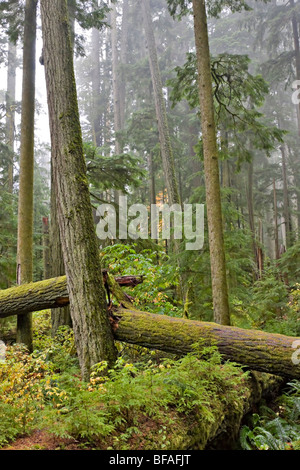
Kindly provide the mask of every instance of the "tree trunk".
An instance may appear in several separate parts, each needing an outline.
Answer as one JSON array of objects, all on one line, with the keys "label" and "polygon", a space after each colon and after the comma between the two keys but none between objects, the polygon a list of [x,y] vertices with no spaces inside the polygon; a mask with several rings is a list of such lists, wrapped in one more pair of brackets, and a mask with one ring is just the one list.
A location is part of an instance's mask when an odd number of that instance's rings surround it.
[{"label": "tree trunk", "polygon": [[201,114],[201,124],[203,140],[204,164],[206,195],[207,214],[209,237],[210,256],[212,280],[212,289],[214,313],[214,318],[217,323],[230,325],[230,320],[228,294],[223,233],[220,189],[219,172],[218,152],[216,138],[216,129],[215,125],[210,60],[206,13],[204,0],[193,0],[194,24],[195,39],[199,81],[199,98]]},{"label": "tree trunk", "polygon": [[[296,75],[296,79],[300,81],[300,52],[299,41],[298,24],[297,17],[295,11],[294,11],[291,18],[292,26],[293,38],[295,55]],[[299,102],[297,109],[298,134],[300,137],[300,104]],[[290,4],[291,8],[295,8],[295,4],[294,0],[290,0]]]},{"label": "tree trunk", "polygon": [[48,279],[51,277],[50,274],[50,261],[49,240],[49,222],[48,217],[43,217],[42,220],[43,241],[43,279]]},{"label": "tree trunk", "polygon": [[41,9],[45,70],[52,148],[52,160],[57,213],[70,300],[70,307],[76,346],[83,379],[89,379],[91,368],[96,362],[107,361],[111,367],[116,359],[116,351],[108,318],[106,300],[94,225],[84,158],[73,63],[73,52],[71,46],[68,13],[66,1],[54,0],[41,0]]},{"label": "tree trunk", "polygon": [[127,62],[128,35],[128,28],[129,6],[129,0],[123,0],[122,20],[121,39],[120,60],[120,64],[121,68],[119,70],[119,101],[120,121],[121,129],[125,128],[124,127],[125,121],[125,113],[126,91],[126,84],[123,67]]},{"label": "tree trunk", "polygon": [[[53,170],[53,164],[51,160],[51,186],[50,209],[50,228],[49,241],[50,245],[51,261],[49,269],[51,279],[65,274],[65,269],[60,238],[59,227],[57,215],[55,188]],[[56,308],[51,310],[52,335],[54,335],[59,327],[64,325],[68,326],[72,326],[72,323],[69,305],[67,305],[59,311]]]},{"label": "tree trunk", "polygon": [[100,92],[101,88],[100,71],[100,34],[98,29],[93,28],[92,33],[92,49],[91,53],[92,63],[91,80],[92,78],[92,102],[91,117],[91,121],[93,140],[93,144],[97,147],[101,147],[102,143],[101,115],[101,101]]},{"label": "tree trunk", "polygon": [[286,167],[287,153],[288,149],[286,144],[284,144],[280,147],[282,158],[282,170],[283,192],[283,209],[285,229],[286,243],[286,250],[292,245],[292,229],[291,224],[290,207],[288,189],[287,172]]},{"label": "tree trunk", "polygon": [[[17,283],[20,284],[31,282],[33,273],[33,186],[34,164],[34,123],[35,101],[35,70],[36,48],[36,18],[37,0],[26,0],[25,11],[24,34],[23,59],[22,107],[21,124],[20,172],[19,181],[18,226],[17,261]],[[17,342],[25,344],[30,352],[32,349],[32,315],[28,314],[18,318],[17,331]]]},{"label": "tree trunk", "polygon": [[[63,258],[62,249],[60,238],[59,227],[57,217],[56,198],[54,181],[52,172],[53,168],[51,162],[51,180],[50,213],[50,241],[51,263],[49,270],[50,277],[54,278],[55,277],[65,275],[65,270]],[[59,311],[56,309],[51,309],[52,336],[55,335],[59,327],[64,325],[68,326],[72,326],[72,323],[69,304]],[[67,4],[69,17],[70,35],[71,47],[74,54],[75,34],[75,24],[76,0],[67,0]],[[45,277],[46,280],[49,277]]]},{"label": "tree trunk", "polygon": [[275,259],[278,260],[280,256],[279,253],[279,249],[278,230],[278,217],[277,202],[276,187],[276,183],[274,178],[273,180],[273,196],[274,216],[274,234],[275,254]]},{"label": "tree trunk", "polygon": [[[3,290],[0,290],[0,318],[16,315],[20,316],[30,312],[53,308],[61,311],[61,307],[69,304],[69,298],[66,275],[53,278]],[[113,278],[107,274],[107,270],[102,270],[103,279],[108,282],[111,293],[121,304],[126,305],[130,308],[133,308],[129,297],[124,292],[119,290],[116,286],[134,286],[144,281],[142,277],[130,276],[122,276]]]},{"label": "tree trunk", "polygon": [[122,151],[121,145],[120,138],[118,134],[121,129],[120,101],[119,76],[119,65],[118,42],[117,17],[117,13],[116,6],[115,2],[112,6],[111,17],[111,36],[112,58],[112,66],[113,88],[113,100],[114,120],[115,142],[115,154],[119,155]]},{"label": "tree trunk", "polygon": [[[111,321],[115,339],[149,348],[182,355],[192,351],[194,343],[200,343],[203,348],[207,346],[215,345],[226,360],[233,361],[246,366],[251,369],[285,377],[300,379],[299,354],[297,348],[300,344],[300,338],[254,330],[244,329],[213,323],[188,320],[143,312],[134,309],[130,299],[119,286],[126,285],[134,285],[142,280],[130,277],[113,278],[109,275],[108,283],[114,296],[125,308],[120,307],[113,310]],[[41,281],[0,291],[0,318],[15,315],[22,316],[28,312],[65,306],[69,301],[66,277],[62,277]],[[101,342],[100,332],[97,341]],[[102,276],[106,276],[105,270]]]},{"label": "tree trunk", "polygon": [[16,83],[16,45],[9,40],[8,47],[8,54],[7,77],[6,104],[6,143],[9,149],[10,154],[9,157],[9,161],[7,171],[7,186],[8,190],[12,195],[13,191],[13,167],[14,151],[15,129],[15,105]]},{"label": "tree trunk", "polygon": [[174,160],[170,139],[168,122],[167,119],[166,106],[163,94],[161,78],[159,67],[156,47],[154,34],[152,26],[152,21],[149,3],[149,0],[142,0],[141,4],[143,15],[144,25],[148,50],[149,62],[153,87],[157,121],[158,123],[159,136],[164,174],[168,195],[168,202],[170,205],[175,204],[180,204],[180,200],[175,173]]},{"label": "tree trunk", "polygon": [[200,342],[201,347],[215,345],[223,356],[224,360],[230,360],[247,366],[251,369],[290,378],[300,378],[299,362],[295,347],[300,345],[300,338],[292,337],[255,330],[250,330],[207,322],[201,322],[170,317],[123,309],[118,309],[115,313],[120,319],[115,326],[114,331],[115,339],[153,349],[157,349],[176,354],[185,354],[193,350],[193,344]]}]

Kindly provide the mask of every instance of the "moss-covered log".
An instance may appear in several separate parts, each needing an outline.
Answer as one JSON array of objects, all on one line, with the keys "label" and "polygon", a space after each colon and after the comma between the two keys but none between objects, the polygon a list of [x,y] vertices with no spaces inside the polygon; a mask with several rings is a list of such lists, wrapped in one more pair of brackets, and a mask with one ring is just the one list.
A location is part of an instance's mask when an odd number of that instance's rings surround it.
[{"label": "moss-covered log", "polygon": [[[46,309],[63,307],[69,304],[69,296],[67,286],[66,276],[59,277],[14,287],[0,291],[0,318],[16,315],[20,315],[35,311],[38,311]],[[106,270],[103,270],[103,274],[104,280],[109,278],[109,287],[112,293],[119,301],[126,300],[126,305],[122,302],[122,306],[130,306],[130,297],[125,294],[119,287],[124,285],[129,286],[134,286],[143,281],[140,276],[121,276],[114,278],[108,274]],[[118,291],[115,294],[114,290]]]},{"label": "moss-covered log", "polygon": [[[201,322],[152,314],[135,310],[129,296],[125,294],[119,286],[122,281],[117,277],[118,282],[108,275],[108,284],[114,296],[122,307],[117,309],[112,317],[112,325],[115,338],[122,341],[177,354],[185,354],[191,351],[194,343],[200,342],[204,346],[216,345],[225,359],[244,365],[253,370],[260,371],[284,377],[300,379],[300,368],[298,364],[297,349],[299,338],[265,332],[257,330],[249,330],[207,322]],[[69,302],[66,281],[66,276],[11,288],[0,292],[0,318],[12,315],[18,315],[29,312],[64,306]]]},{"label": "moss-covered log", "polygon": [[264,372],[284,377],[300,379],[300,366],[295,356],[297,343],[295,341],[300,341],[300,338],[292,337],[255,330],[244,329],[207,322],[200,322],[124,309],[119,309],[116,313],[119,319],[114,326],[114,334],[116,339],[150,348],[177,354],[184,354],[192,351],[194,343],[200,342],[203,347],[215,345],[223,356],[225,360],[229,360],[246,366],[250,369]]}]

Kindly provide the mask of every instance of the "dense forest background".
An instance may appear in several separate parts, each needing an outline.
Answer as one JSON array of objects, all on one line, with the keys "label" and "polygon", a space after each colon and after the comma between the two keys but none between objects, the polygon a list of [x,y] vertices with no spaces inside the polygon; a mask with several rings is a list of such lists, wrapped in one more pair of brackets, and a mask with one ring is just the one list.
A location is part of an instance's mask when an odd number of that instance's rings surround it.
[{"label": "dense forest background", "polygon": [[[299,23],[300,19],[300,3],[296,1],[247,1],[247,8],[232,8],[231,2],[207,2],[209,39],[218,150],[227,282],[231,325],[293,336],[300,336],[299,312],[300,292],[300,161],[299,157],[300,117],[295,81],[300,79]],[[105,202],[115,204],[117,211],[119,195],[127,195],[129,204],[160,205],[170,202],[170,190],[164,164],[164,148],[157,115],[155,82],[151,65],[152,52],[156,53],[167,120],[164,136],[169,143],[175,177],[173,202],[196,204],[206,204],[205,177],[198,88],[193,17],[189,2],[167,2],[163,0],[150,0],[148,12],[139,2],[128,0],[105,3],[69,0],[69,10],[78,100],[87,172],[95,226],[99,221],[97,206]],[[184,239],[178,248],[167,240],[140,239],[134,240],[99,240],[102,266],[115,275],[141,275],[145,281],[134,288],[135,304],[144,311],[202,321],[213,321],[213,297],[206,211],[204,247],[197,251],[184,250]],[[0,289],[9,288],[17,283],[18,240],[22,101],[21,91],[25,1],[0,2],[0,57],[1,75],[0,136]],[[37,16],[34,139],[33,216],[33,254],[32,281],[38,281],[64,274],[64,270],[51,191],[51,155],[44,73],[39,7]],[[52,331],[71,323],[67,307],[63,313],[51,312]],[[145,30],[144,14],[148,15],[155,41],[151,45]],[[13,331],[16,319],[1,319],[1,330]],[[182,3],[187,7],[184,15],[174,8]]]}]

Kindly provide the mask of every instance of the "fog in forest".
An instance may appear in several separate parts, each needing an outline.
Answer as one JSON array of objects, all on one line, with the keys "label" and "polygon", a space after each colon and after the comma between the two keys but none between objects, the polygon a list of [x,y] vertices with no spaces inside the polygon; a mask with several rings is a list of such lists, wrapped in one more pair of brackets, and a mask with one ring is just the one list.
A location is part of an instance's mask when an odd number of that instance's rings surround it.
[{"label": "fog in forest", "polygon": [[[110,273],[125,288],[132,287],[121,299],[107,277],[100,294],[111,310],[133,304],[139,311],[194,322],[214,322],[223,326],[293,337],[300,337],[300,149],[300,1],[296,0],[139,0],[68,0],[65,5],[68,21],[62,20],[62,35],[67,27],[67,44],[53,51],[49,45],[54,40],[42,8],[49,8],[49,0],[12,0],[0,2],[0,336],[6,345],[6,332],[34,351],[30,309],[15,313],[9,305],[1,307],[1,292],[8,288],[67,275],[68,292],[60,290],[61,305],[45,303],[49,313],[49,335],[53,338],[60,327],[73,327],[82,377],[90,379],[93,362],[100,363],[98,352],[88,358],[80,340],[83,306],[74,306],[76,295],[94,282],[90,277],[93,262],[86,262],[86,272],[80,263],[88,251],[88,242],[97,250],[95,265]],[[291,370],[283,358],[281,366],[260,365],[257,370],[299,379],[292,362]],[[88,205],[74,201],[79,179],[88,194]],[[64,81],[68,70],[71,85],[74,71],[75,90],[69,110],[62,107],[72,93]],[[94,242],[84,230],[86,220],[92,221]],[[76,109],[79,113],[80,132],[65,117],[77,119]],[[247,448],[251,439],[247,429],[243,446]],[[172,355],[175,349],[166,342],[166,351]],[[136,347],[150,347],[146,340]],[[65,68],[61,67],[62,57],[67,57]],[[283,444],[296,439],[290,434]],[[262,440],[259,448],[272,445]],[[252,435],[251,449],[258,443]]]}]

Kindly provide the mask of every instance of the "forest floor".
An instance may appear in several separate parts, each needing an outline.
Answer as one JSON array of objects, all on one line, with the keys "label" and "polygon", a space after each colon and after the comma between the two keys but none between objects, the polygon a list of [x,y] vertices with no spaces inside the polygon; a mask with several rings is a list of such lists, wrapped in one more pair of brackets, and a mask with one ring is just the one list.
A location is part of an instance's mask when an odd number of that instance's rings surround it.
[{"label": "forest floor", "polygon": [[65,439],[57,437],[54,435],[42,430],[35,430],[32,434],[22,437],[18,438],[10,444],[1,448],[0,450],[82,450],[82,447],[73,439]]}]

